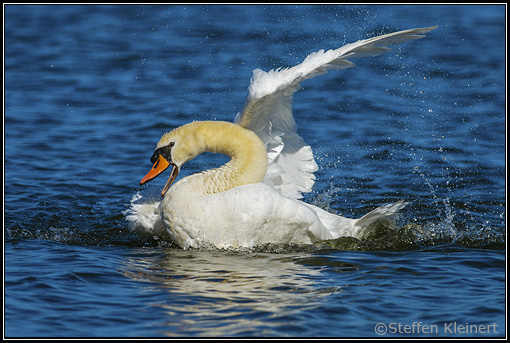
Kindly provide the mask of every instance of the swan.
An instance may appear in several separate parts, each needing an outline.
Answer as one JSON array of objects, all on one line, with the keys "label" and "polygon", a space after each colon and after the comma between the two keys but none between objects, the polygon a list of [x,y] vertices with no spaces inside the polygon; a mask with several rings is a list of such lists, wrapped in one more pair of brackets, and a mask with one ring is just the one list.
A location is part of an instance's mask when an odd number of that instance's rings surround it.
[{"label": "swan", "polygon": [[[315,181],[314,172],[318,170],[311,147],[298,135],[294,118],[291,111],[293,94],[300,89],[301,81],[324,74],[329,70],[342,70],[356,66],[348,59],[376,56],[390,50],[388,46],[425,37],[424,33],[434,30],[436,26],[395,32],[355,42],[334,50],[313,52],[300,64],[290,68],[265,71],[254,69],[245,104],[233,122],[213,121],[193,121],[164,134],[159,141],[151,158],[153,166],[140,182],[140,187],[170,168],[170,175],[161,193],[162,200],[142,197],[139,193],[134,195],[128,210],[124,212],[130,231],[143,235],[165,237],[183,249],[204,247],[227,248],[248,248],[267,243],[304,244],[346,236],[359,237],[361,229],[381,220],[394,229],[396,216],[407,203],[403,200],[376,208],[359,219],[344,218],[302,201],[302,193],[310,192]],[[174,183],[184,164],[205,151],[227,155],[231,160],[220,167],[185,177]]]}]

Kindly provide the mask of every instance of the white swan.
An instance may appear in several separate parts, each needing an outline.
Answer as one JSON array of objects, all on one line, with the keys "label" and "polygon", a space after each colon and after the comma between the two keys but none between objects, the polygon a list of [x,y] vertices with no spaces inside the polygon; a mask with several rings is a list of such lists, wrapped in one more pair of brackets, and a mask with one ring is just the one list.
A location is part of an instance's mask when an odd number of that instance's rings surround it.
[{"label": "white swan", "polygon": [[[300,82],[325,73],[329,70],[341,70],[355,66],[348,59],[378,55],[390,50],[388,46],[424,37],[423,35],[438,26],[396,32],[348,44],[336,50],[320,51],[311,54],[300,64],[292,68],[267,71],[254,69],[244,109],[235,117],[235,123],[206,121],[190,123],[163,134],[150,161],[155,165],[139,184],[145,184],[171,166],[170,176],[161,193],[163,200],[146,200],[141,202],[138,194],[132,199],[131,206],[125,213],[130,231],[147,235],[166,236],[182,248],[212,246],[219,248],[251,247],[266,243],[309,243],[346,236],[357,237],[360,229],[380,220],[387,221],[389,225],[394,225],[395,214],[407,204],[403,201],[377,208],[359,219],[348,219],[325,211],[315,206],[300,201],[301,193],[310,191],[315,181],[314,173],[318,168],[311,149],[296,132],[296,125],[291,110],[293,93],[300,89]],[[232,159],[219,168],[186,177],[172,185],[184,163],[207,151],[224,154]]]}]

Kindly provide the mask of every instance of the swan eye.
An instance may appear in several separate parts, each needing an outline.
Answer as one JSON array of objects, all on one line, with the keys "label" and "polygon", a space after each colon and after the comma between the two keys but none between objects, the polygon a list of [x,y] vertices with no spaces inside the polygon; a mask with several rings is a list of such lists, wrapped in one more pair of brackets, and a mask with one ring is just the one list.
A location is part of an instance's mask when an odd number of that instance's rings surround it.
[{"label": "swan eye", "polygon": [[168,145],[171,147],[175,146],[175,142],[172,142]]}]

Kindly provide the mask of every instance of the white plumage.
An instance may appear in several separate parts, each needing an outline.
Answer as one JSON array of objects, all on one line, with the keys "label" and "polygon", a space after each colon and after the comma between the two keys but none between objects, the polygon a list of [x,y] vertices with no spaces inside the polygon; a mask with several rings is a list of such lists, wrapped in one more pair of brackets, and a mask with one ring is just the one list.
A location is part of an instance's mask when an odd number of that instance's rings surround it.
[{"label": "white plumage", "polygon": [[[207,246],[222,248],[250,247],[266,243],[307,243],[344,236],[356,236],[360,229],[380,220],[387,221],[389,226],[394,225],[395,215],[406,203],[402,201],[377,208],[359,219],[349,219],[328,212],[299,200],[303,193],[311,191],[315,180],[314,172],[318,169],[312,150],[297,133],[295,120],[292,114],[292,98],[302,81],[325,73],[329,70],[341,70],[355,66],[349,59],[379,55],[389,50],[388,46],[424,37],[423,34],[435,29],[438,26],[401,31],[348,44],[336,50],[320,51],[311,54],[300,64],[292,68],[272,70],[267,73],[257,68],[253,72],[244,109],[235,117],[235,124],[220,122],[194,122],[165,134],[158,143],[153,159],[154,167],[141,182],[147,182],[172,165],[171,176],[163,192],[163,202],[153,198],[143,199],[138,193],[133,197],[130,208],[125,212],[129,230],[145,235],[165,236],[183,248]],[[204,151],[223,153],[232,157],[231,161],[222,167],[184,178],[170,187],[182,165]]]}]

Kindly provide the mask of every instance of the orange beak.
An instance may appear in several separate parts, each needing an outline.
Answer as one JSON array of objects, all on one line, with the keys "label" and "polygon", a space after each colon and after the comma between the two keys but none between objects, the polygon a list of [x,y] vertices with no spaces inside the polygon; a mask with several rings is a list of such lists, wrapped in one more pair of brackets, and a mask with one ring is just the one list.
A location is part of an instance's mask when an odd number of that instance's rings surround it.
[{"label": "orange beak", "polygon": [[159,155],[151,170],[144,176],[140,182],[140,186],[141,186],[150,181],[156,177],[164,171],[172,164],[172,169],[171,174],[161,193],[161,196],[164,196],[171,185],[178,175],[180,169],[174,164],[169,162],[164,158],[160,155]]}]

